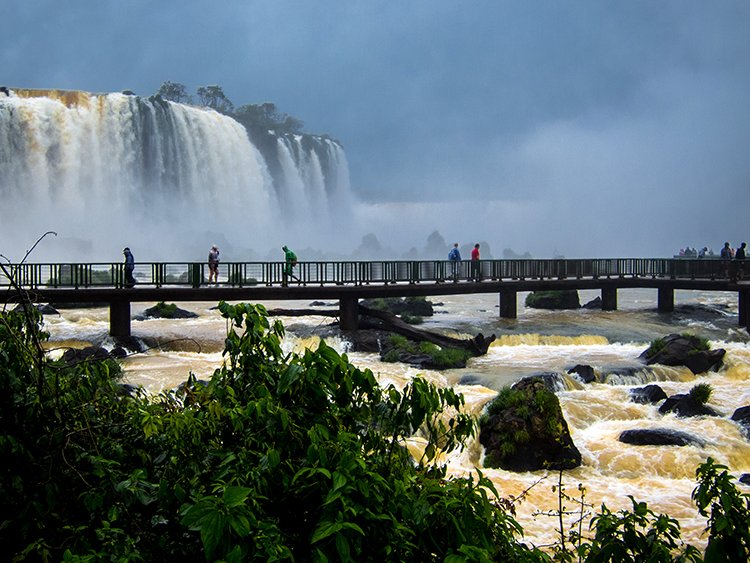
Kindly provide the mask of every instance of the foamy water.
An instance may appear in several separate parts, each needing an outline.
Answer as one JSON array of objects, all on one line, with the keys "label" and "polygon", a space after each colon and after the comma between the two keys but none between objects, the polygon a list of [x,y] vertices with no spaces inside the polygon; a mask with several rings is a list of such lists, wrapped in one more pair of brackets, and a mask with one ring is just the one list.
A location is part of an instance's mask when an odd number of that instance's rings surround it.
[{"label": "foamy water", "polygon": [[[382,385],[402,386],[419,374],[439,386],[452,386],[465,395],[467,410],[478,416],[501,387],[536,372],[565,372],[577,363],[593,366],[600,382],[584,385],[571,376],[558,396],[575,444],[583,455],[583,467],[562,474],[566,492],[577,497],[579,483],[585,488],[585,502],[597,510],[603,502],[613,511],[632,507],[627,495],[648,503],[651,510],[667,513],[681,521],[684,539],[700,547],[706,541],[702,534],[705,524],[691,501],[696,467],[710,456],[729,467],[734,476],[750,471],[750,444],[730,417],[736,408],[750,404],[750,350],[747,332],[737,327],[736,294],[677,292],[675,314],[666,315],[655,312],[655,290],[619,291],[619,311],[578,310],[560,312],[525,310],[519,297],[519,319],[499,319],[496,295],[446,297],[423,327],[458,334],[497,334],[497,339],[484,357],[471,359],[466,369],[441,371],[421,370],[409,366],[381,362],[377,354],[349,352],[345,339],[327,339],[327,343],[348,356],[355,365],[373,370]],[[155,392],[176,386],[191,373],[206,380],[222,362],[221,350],[227,326],[212,302],[181,305],[199,315],[198,319],[132,321],[133,336],[159,341],[162,346],[123,360],[127,381]],[[518,474],[501,470],[482,468],[503,496],[525,495],[517,507],[518,517],[526,532],[526,540],[541,546],[557,540],[557,519],[544,515],[557,509],[557,474],[543,471]],[[696,376],[685,368],[658,366],[651,373],[627,371],[642,364],[636,359],[652,340],[673,332],[688,332],[709,338],[713,347],[726,348],[725,366],[720,372]],[[659,414],[657,406],[636,404],[629,401],[629,389],[656,380],[668,395],[687,392],[698,382],[709,382],[714,390],[709,405],[724,416],[685,418]],[[107,346],[108,313],[106,309],[64,311],[46,319],[52,346],[97,342]],[[706,444],[680,447],[627,445],[617,440],[625,429],[668,428],[693,434]],[[316,347],[329,318],[321,317],[281,318],[287,330],[284,349],[297,352]],[[465,476],[481,466],[482,448],[475,440],[445,460],[452,474]],[[270,307],[310,307],[306,302],[266,303]],[[423,443],[413,437],[408,445],[417,456]],[[133,305],[134,318],[151,304]],[[596,292],[580,292],[582,302],[594,297]]]}]

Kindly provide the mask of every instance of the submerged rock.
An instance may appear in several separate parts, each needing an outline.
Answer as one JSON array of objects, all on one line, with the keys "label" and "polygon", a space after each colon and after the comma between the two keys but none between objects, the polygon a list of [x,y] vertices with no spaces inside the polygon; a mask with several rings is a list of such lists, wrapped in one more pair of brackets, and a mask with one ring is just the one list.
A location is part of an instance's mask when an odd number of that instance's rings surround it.
[{"label": "submerged rock", "polygon": [[525,302],[526,306],[532,308],[560,310],[569,309],[576,309],[580,308],[580,302],[577,290],[556,290],[552,291],[534,291],[527,296]]},{"label": "submerged rock", "polygon": [[704,442],[691,434],[666,428],[657,428],[655,429],[636,429],[623,431],[618,438],[620,442],[635,445],[672,445],[679,446],[694,445],[703,446]]},{"label": "submerged rock", "polygon": [[745,436],[750,436],[750,406],[745,406],[739,408],[735,410],[731,417],[731,420],[737,422],[741,427]]},{"label": "submerged rock", "polygon": [[582,308],[592,310],[601,310],[602,308],[602,302],[601,297],[597,296],[597,297],[583,305]]},{"label": "submerged rock", "polygon": [[359,304],[367,308],[383,311],[387,311],[396,315],[405,315],[421,317],[432,316],[434,315],[433,303],[422,297],[408,297],[404,298],[381,298],[362,300]]},{"label": "submerged rock", "polygon": [[681,417],[706,416],[722,416],[717,411],[697,401],[689,394],[675,394],[666,399],[659,409],[660,414],[665,414],[672,412]]},{"label": "submerged rock", "polygon": [[577,374],[580,380],[584,383],[591,383],[596,381],[597,377],[593,367],[588,365],[582,365],[580,364],[575,366],[567,371],[568,374]]},{"label": "submerged rock", "polygon": [[663,389],[658,385],[654,384],[650,384],[643,387],[631,389],[630,392],[631,400],[636,403],[643,404],[652,404],[657,403],[667,398],[667,395]]},{"label": "submerged rock", "polygon": [[148,318],[164,318],[169,319],[192,318],[199,317],[196,313],[182,309],[173,304],[165,304],[163,301],[152,307],[144,310],[143,317]]},{"label": "submerged rock", "polygon": [[119,357],[120,352],[116,349],[111,352],[100,346],[88,346],[83,348],[69,348],[62,354],[62,360],[68,365],[78,364],[87,361],[101,361],[109,359],[114,359]]},{"label": "submerged rock", "polygon": [[685,366],[695,374],[705,373],[710,370],[715,371],[722,366],[725,353],[724,349],[711,350],[706,348],[706,342],[697,337],[692,335],[671,334],[656,341],[638,357],[649,365],[658,364],[670,366]]}]

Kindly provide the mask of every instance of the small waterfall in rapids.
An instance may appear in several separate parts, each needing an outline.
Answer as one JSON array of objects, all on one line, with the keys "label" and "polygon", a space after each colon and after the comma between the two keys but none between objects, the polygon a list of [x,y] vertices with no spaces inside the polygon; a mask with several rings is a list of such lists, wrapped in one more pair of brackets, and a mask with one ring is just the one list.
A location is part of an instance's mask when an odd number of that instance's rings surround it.
[{"label": "small waterfall in rapids", "polygon": [[244,127],[232,119],[214,111],[161,100],[122,94],[88,94],[84,92],[16,90],[0,98],[0,198],[4,215],[0,230],[1,252],[16,259],[46,230],[57,231],[58,238],[42,245],[34,256],[52,260],[119,260],[121,247],[128,245],[141,260],[171,260],[202,259],[211,243],[220,244],[227,260],[261,258],[274,246],[312,244],[319,233],[322,243],[335,215],[350,204],[348,170],[342,146],[330,139],[303,135],[278,137],[278,157],[282,174],[270,170],[260,149],[251,142]]}]

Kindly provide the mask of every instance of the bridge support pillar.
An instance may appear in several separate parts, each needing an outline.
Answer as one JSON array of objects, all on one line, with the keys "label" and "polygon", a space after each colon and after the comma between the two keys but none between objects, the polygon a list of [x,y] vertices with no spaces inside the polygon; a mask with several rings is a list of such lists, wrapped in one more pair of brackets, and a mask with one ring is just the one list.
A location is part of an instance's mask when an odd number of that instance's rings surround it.
[{"label": "bridge support pillar", "polygon": [[674,290],[671,288],[658,288],[658,303],[657,307],[659,312],[674,312]]},{"label": "bridge support pillar", "polygon": [[110,335],[116,337],[131,337],[130,311],[130,301],[116,301],[110,303]]},{"label": "bridge support pillar", "polygon": [[612,311],[617,310],[617,287],[603,287],[601,291],[602,310],[607,311]]},{"label": "bridge support pillar", "polygon": [[499,295],[499,306],[501,318],[517,318],[517,291],[512,289],[501,289]]},{"label": "bridge support pillar", "polygon": [[339,312],[340,326],[341,330],[356,330],[358,327],[359,316],[358,307],[358,297],[345,296],[347,297],[341,297],[339,301]]},{"label": "bridge support pillar", "polygon": [[750,333],[750,290],[738,291],[738,301],[739,323],[740,326],[746,328]]}]

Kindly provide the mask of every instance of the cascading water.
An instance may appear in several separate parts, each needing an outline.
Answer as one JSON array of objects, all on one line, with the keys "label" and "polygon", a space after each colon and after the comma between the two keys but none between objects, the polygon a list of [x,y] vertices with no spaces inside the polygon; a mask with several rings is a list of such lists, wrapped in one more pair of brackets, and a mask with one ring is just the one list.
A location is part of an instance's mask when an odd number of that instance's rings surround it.
[{"label": "cascading water", "polygon": [[[349,198],[348,172],[342,147],[333,141],[305,136],[279,139],[279,153],[284,145],[283,177],[273,177],[260,150],[249,140],[246,130],[234,120],[214,111],[165,101],[122,94],[95,95],[79,92],[13,90],[9,96],[0,96],[0,197],[4,213],[0,228],[1,252],[16,258],[43,232],[54,229],[60,237],[42,246],[34,256],[57,260],[118,259],[121,246],[130,245],[139,259],[196,259],[214,242],[221,244],[228,260],[258,257],[282,242],[295,245],[295,237],[322,230],[329,224],[329,192],[337,194],[337,206]],[[322,167],[318,151],[327,161]],[[316,223],[325,218],[322,229]]]}]

